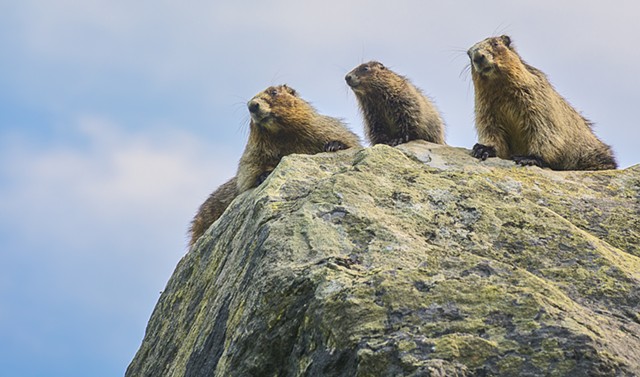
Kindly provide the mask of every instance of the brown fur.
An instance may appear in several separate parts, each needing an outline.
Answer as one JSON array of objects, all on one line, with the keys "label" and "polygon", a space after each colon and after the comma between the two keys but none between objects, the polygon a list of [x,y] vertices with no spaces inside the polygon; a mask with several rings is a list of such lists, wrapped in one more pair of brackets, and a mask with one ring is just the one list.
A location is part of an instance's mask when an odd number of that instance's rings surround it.
[{"label": "brown fur", "polygon": [[393,146],[413,140],[420,139],[440,144],[445,144],[444,131],[444,123],[438,111],[431,101],[416,87],[406,78],[397,74],[378,62],[373,61],[359,65],[346,75],[345,79],[354,92],[356,96],[365,121],[365,133],[371,144],[387,144]]},{"label": "brown fur", "polygon": [[476,127],[480,143],[474,146],[473,156],[483,159],[497,155],[499,158],[512,159],[523,165],[536,165],[549,167],[558,170],[588,170],[615,169],[617,165],[610,147],[599,140],[592,131],[591,123],[577,112],[564,98],[559,95],[542,72],[524,62],[513,47],[508,36],[488,38],[476,44],[467,51],[471,61],[471,69],[475,90],[475,103]]},{"label": "brown fur", "polygon": [[310,104],[299,97],[296,91],[285,85],[268,88],[254,97],[248,104],[251,113],[250,134],[245,150],[239,164],[237,177],[239,192],[243,192],[260,184],[277,165],[282,157],[291,154],[315,154],[320,152],[361,146],[359,138],[346,127],[343,122],[338,119],[319,114]]},{"label": "brown fur", "polygon": [[353,133],[338,119],[318,114],[311,105],[299,97],[295,90],[285,85],[268,88],[251,99],[248,104],[251,117],[249,138],[239,164],[236,176],[215,190],[201,206],[192,223],[190,231],[191,236],[190,245],[194,243],[221,215],[235,197],[241,193],[259,185],[278,164],[283,156],[295,153],[300,154],[312,154],[361,146],[358,136]]},{"label": "brown fur", "polygon": [[190,236],[191,234],[189,245],[192,246],[204,233],[214,221],[219,218],[233,200],[238,194],[236,177],[233,177],[214,191],[200,207],[197,214],[192,221],[190,229]]}]

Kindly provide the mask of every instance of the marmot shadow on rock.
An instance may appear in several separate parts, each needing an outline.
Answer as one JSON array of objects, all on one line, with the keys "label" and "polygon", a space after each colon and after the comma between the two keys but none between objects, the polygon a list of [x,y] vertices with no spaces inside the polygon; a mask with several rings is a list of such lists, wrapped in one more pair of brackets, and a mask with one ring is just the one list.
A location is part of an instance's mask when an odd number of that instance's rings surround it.
[{"label": "marmot shadow on rock", "polygon": [[351,132],[340,119],[319,114],[310,104],[302,99],[295,90],[285,85],[269,87],[252,98],[247,104],[251,117],[249,138],[239,164],[236,176],[212,193],[201,206],[192,223],[190,231],[190,246],[194,243],[224,211],[234,198],[241,193],[261,184],[275,168],[283,156],[291,154],[314,154],[322,152],[331,152],[361,146],[358,136]]},{"label": "marmot shadow on rock", "polygon": [[405,77],[399,75],[389,69],[379,62],[373,61],[359,65],[346,75],[345,80],[355,94],[365,121],[365,133],[371,144],[387,144],[393,146],[413,140],[420,139],[439,144],[445,144],[444,129],[444,123],[440,114],[430,99],[426,96]]},{"label": "marmot shadow on rock", "polygon": [[482,160],[495,156],[505,159],[512,159],[522,165],[534,165],[559,170],[597,170],[618,168],[610,147],[599,140],[592,131],[592,124],[578,113],[551,85],[544,73],[524,62],[513,47],[510,37],[504,36],[487,38],[471,47],[468,52],[475,91],[475,122],[479,140],[472,150],[472,155]]}]

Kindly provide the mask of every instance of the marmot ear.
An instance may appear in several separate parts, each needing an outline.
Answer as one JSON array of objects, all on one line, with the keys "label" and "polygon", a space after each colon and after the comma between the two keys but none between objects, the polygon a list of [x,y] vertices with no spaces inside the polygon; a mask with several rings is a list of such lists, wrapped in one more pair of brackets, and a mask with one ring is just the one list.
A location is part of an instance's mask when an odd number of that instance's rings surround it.
[{"label": "marmot ear", "polygon": [[297,97],[298,95],[295,89],[291,88],[285,84],[284,83],[283,87],[287,92],[293,96],[295,96]]},{"label": "marmot ear", "polygon": [[507,35],[503,35],[500,37],[503,42],[503,43],[506,47],[510,47],[511,42],[511,38]]}]

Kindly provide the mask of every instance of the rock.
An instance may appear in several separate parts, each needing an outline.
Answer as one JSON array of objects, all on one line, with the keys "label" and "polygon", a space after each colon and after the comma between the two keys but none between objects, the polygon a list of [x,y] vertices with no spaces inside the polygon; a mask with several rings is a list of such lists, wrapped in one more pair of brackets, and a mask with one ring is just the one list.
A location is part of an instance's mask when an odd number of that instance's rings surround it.
[{"label": "rock", "polygon": [[497,159],[479,162],[464,149],[414,141],[396,148],[383,145],[334,153],[286,156],[262,186],[240,195],[179,263],[150,319],[142,345],[125,375],[129,376],[640,376],[640,164],[624,170],[593,172],[556,172]]}]

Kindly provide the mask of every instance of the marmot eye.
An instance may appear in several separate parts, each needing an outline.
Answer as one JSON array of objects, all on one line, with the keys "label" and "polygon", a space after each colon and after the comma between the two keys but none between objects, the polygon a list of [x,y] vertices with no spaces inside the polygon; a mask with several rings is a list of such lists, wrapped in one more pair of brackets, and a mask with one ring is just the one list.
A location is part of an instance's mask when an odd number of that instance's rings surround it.
[{"label": "marmot eye", "polygon": [[278,93],[277,89],[274,88],[274,89],[269,90],[269,95],[273,96],[273,97],[277,95]]}]

